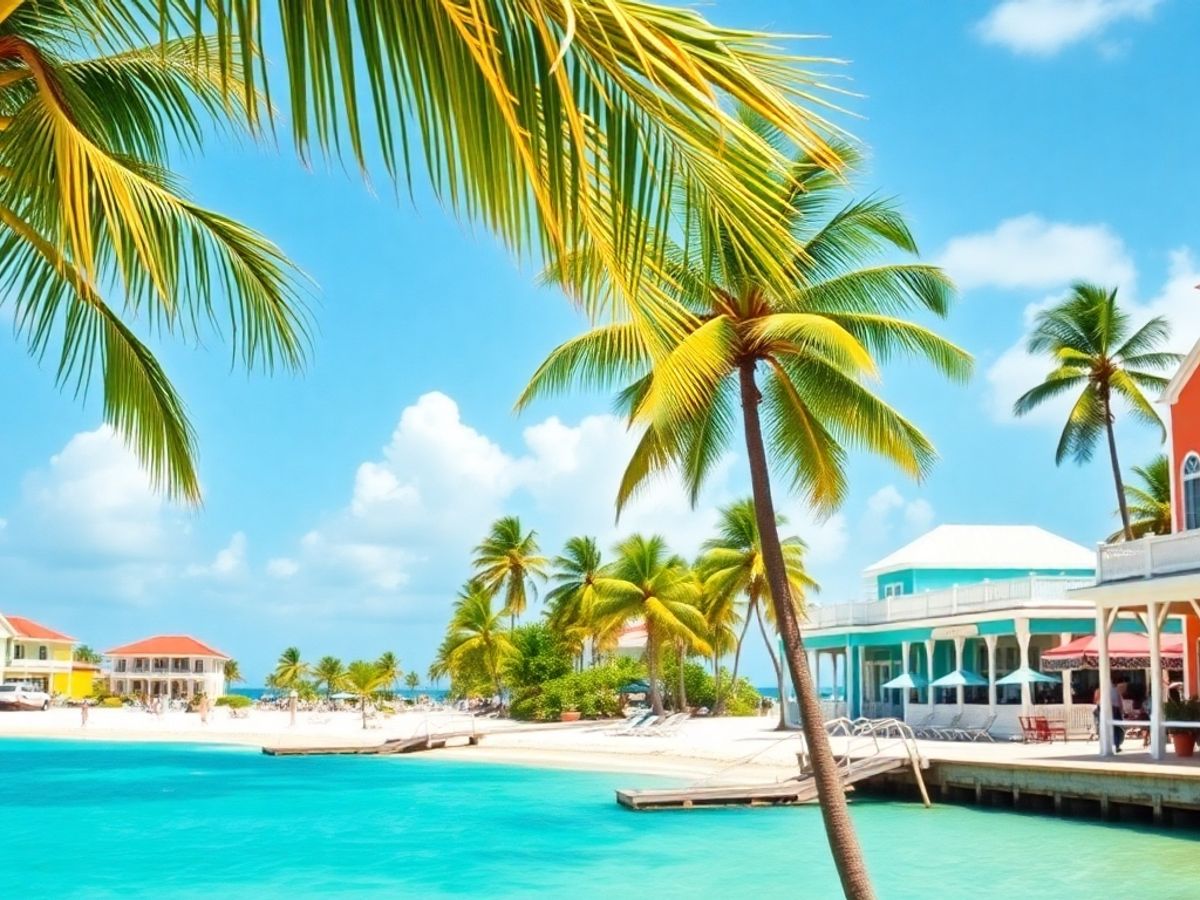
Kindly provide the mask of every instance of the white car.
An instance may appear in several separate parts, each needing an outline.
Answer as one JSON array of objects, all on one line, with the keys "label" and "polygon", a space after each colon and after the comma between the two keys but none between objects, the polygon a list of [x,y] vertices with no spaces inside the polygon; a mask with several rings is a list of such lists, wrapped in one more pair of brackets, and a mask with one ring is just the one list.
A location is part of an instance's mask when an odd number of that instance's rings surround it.
[{"label": "white car", "polygon": [[28,684],[18,683],[5,683],[0,685],[0,708],[7,709],[30,709],[47,710],[50,705],[50,698],[47,693]]}]

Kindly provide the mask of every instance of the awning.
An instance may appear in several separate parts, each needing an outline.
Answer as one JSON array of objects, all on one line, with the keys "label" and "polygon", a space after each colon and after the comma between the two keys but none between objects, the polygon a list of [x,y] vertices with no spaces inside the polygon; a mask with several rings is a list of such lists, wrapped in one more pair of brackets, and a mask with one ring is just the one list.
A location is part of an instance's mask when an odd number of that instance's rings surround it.
[{"label": "awning", "polygon": [[1048,676],[1027,667],[1022,667],[1004,676],[996,681],[996,686],[1041,683],[1061,683],[1059,678]]},{"label": "awning", "polygon": [[988,681],[977,674],[968,670],[957,669],[931,682],[929,686],[940,688],[975,687],[988,686]]},{"label": "awning", "polygon": [[892,679],[881,686],[884,689],[920,689],[928,686],[928,680],[919,674],[913,673],[905,673]]},{"label": "awning", "polygon": [[[1040,666],[1043,671],[1062,671],[1068,669],[1099,669],[1099,641],[1095,634],[1078,638],[1064,645],[1041,654]],[[1119,632],[1110,635],[1108,641],[1110,668],[1114,670],[1133,670],[1148,669],[1151,665],[1148,635]],[[1163,667],[1167,669],[1181,669],[1183,665],[1183,641],[1179,635],[1161,635],[1160,650]]]}]

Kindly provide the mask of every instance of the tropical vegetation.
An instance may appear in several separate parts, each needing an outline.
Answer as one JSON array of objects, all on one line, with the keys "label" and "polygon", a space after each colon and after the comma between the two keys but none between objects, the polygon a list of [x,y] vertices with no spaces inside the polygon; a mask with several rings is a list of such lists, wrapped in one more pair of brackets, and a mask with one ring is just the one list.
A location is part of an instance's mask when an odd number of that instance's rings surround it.
[{"label": "tropical vegetation", "polygon": [[[1130,484],[1127,480],[1123,487],[1130,520],[1129,527],[1134,539],[1150,535],[1163,535],[1171,533],[1173,526],[1170,485],[1170,465],[1167,455],[1160,452],[1145,465],[1133,467],[1133,473],[1140,480],[1141,484]],[[1119,530],[1107,536],[1110,543],[1124,539],[1124,530]]]},{"label": "tropical vegetation", "polygon": [[536,581],[545,578],[548,561],[540,553],[535,531],[523,531],[519,518],[510,515],[494,522],[488,534],[475,550],[475,578],[485,590],[503,593],[505,602],[502,613],[510,616],[510,624],[515,626],[516,619],[524,613],[531,593],[536,597]]},{"label": "tropical vegetation", "polygon": [[1119,305],[1116,288],[1107,289],[1087,282],[1077,282],[1066,299],[1038,314],[1027,345],[1030,353],[1048,356],[1053,367],[1042,382],[1017,399],[1013,413],[1022,417],[1055,398],[1075,395],[1056,449],[1056,465],[1069,457],[1079,464],[1090,460],[1102,435],[1106,442],[1118,502],[1122,537],[1129,541],[1135,537],[1119,462],[1115,430],[1117,403],[1121,402],[1135,420],[1155,427],[1164,438],[1165,428],[1146,391],[1156,398],[1169,382],[1162,372],[1178,366],[1181,356],[1163,349],[1171,333],[1167,320],[1158,316],[1135,328],[1130,314]]}]

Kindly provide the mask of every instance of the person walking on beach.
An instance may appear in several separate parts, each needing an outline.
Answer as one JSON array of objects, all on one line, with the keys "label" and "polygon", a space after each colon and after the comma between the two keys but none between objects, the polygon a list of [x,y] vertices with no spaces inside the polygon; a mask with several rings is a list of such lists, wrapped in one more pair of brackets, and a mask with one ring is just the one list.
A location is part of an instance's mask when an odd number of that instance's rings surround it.
[{"label": "person walking on beach", "polygon": [[89,701],[85,698],[82,703],[81,708],[81,727],[86,727],[89,715]]},{"label": "person walking on beach", "polygon": [[198,706],[201,724],[207,724],[209,709],[207,694],[201,694]]}]

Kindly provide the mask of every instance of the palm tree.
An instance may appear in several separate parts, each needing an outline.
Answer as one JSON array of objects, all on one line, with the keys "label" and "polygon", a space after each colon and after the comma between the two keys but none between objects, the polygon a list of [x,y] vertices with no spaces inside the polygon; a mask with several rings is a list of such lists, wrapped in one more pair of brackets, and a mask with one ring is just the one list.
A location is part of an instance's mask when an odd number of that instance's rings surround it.
[{"label": "palm tree", "polygon": [[310,666],[302,661],[300,651],[294,646],[285,649],[280,656],[273,674],[273,686],[282,690],[298,689],[300,684],[310,672]]},{"label": "palm tree", "polygon": [[561,554],[554,558],[551,579],[554,585],[546,594],[547,620],[551,628],[570,644],[578,647],[582,666],[584,640],[591,644],[594,664],[599,636],[591,611],[596,598],[595,582],[602,568],[602,556],[594,537],[577,536],[568,539]]},{"label": "palm tree", "polygon": [[494,594],[477,579],[465,584],[454,606],[447,636],[430,673],[449,674],[476,669],[484,673],[496,695],[502,692],[501,672],[504,664],[515,652],[511,637],[502,624],[503,610],[494,610],[492,604]]},{"label": "palm tree", "polygon": [[487,537],[475,548],[474,564],[476,576],[486,589],[495,592],[503,590],[505,599],[504,613],[510,615],[510,627],[515,627],[516,619],[526,610],[528,591],[536,592],[533,579],[545,579],[548,562],[540,553],[535,531],[523,532],[519,517],[509,515],[494,522]]},{"label": "palm tree", "polygon": [[394,692],[395,684],[401,678],[403,671],[401,668],[399,659],[393,652],[387,651],[380,655],[376,663],[377,667],[383,672],[391,676],[387,683],[389,691]]},{"label": "palm tree", "polygon": [[[1161,535],[1171,533],[1173,525],[1170,486],[1170,466],[1166,454],[1157,454],[1146,466],[1133,468],[1133,472],[1142,480],[1142,486],[1125,484],[1124,491],[1130,516],[1130,530],[1135,539],[1148,535]],[[1108,536],[1108,542],[1120,541],[1124,536],[1124,531],[1120,530]]]},{"label": "palm tree", "polygon": [[411,671],[405,675],[404,682],[410,693],[411,697],[420,684],[420,675],[415,671]]},{"label": "palm tree", "polygon": [[327,699],[337,689],[346,672],[341,660],[330,655],[326,655],[320,659],[312,669],[311,673],[316,684],[325,686]]},{"label": "palm tree", "polygon": [[[774,669],[781,700],[780,728],[786,727],[783,711],[784,671],[770,635],[763,621],[764,614],[775,632],[775,609],[771,600],[753,498],[746,498],[721,509],[717,536],[704,543],[698,567],[708,592],[729,598],[745,598],[747,606],[742,628],[737,637],[732,678],[736,685],[739,662],[746,631],[752,618],[756,619]],[[805,594],[820,589],[806,571],[804,561],[806,546],[797,536],[781,540],[791,603],[799,616],[803,615]],[[776,514],[776,525],[785,524],[786,518]]]},{"label": "palm tree", "polygon": [[[282,74],[293,136],[302,158],[320,152],[349,156],[365,170],[369,158],[381,158],[388,175],[407,184],[423,164],[439,197],[455,210],[490,227],[511,247],[550,258],[586,243],[609,272],[624,302],[649,312],[664,298],[658,281],[642,279],[644,267],[662,267],[666,247],[644,241],[647,223],[657,222],[672,208],[672,186],[682,185],[687,214],[725,222],[733,245],[746,257],[759,259],[781,285],[788,276],[788,231],[767,203],[764,189],[787,169],[787,158],[731,112],[729,100],[747,103],[790,140],[834,168],[841,162],[824,137],[835,130],[821,115],[831,95],[824,82],[826,61],[775,49],[775,35],[715,26],[694,11],[631,0],[480,0],[475,2],[363,0],[352,5],[281,3],[265,17],[282,22]],[[215,26],[222,74],[245,61],[245,85],[226,84],[226,94],[255,98],[269,86],[260,48],[265,47],[262,0],[212,0],[200,6],[176,0],[150,2],[151,30],[188,37]],[[128,28],[128,4],[89,4],[88,18],[114,30]],[[579,271],[572,280],[582,297],[598,307],[605,298],[588,272]],[[262,109],[251,104],[254,125],[267,125]]]},{"label": "palm tree", "polygon": [[[845,182],[809,154],[798,154],[786,179],[772,176],[771,203],[796,241],[787,258],[797,277],[784,287],[762,273],[762,260],[740,252],[727,231],[687,217],[676,228],[689,238],[681,247],[668,239],[669,281],[677,299],[675,327],[668,329],[632,316],[599,327],[558,347],[536,372],[517,406],[575,383],[590,386],[626,385],[619,400],[643,435],[618,491],[618,511],[653,474],[674,470],[682,475],[693,499],[734,436],[739,403],[767,584],[798,702],[832,854],[847,897],[870,897],[873,892],[826,734],[788,582],[786,558],[775,521],[767,448],[778,471],[821,513],[835,509],[845,495],[846,450],[858,447],[882,456],[917,478],[926,475],[937,454],[922,433],[867,386],[879,360],[902,354],[924,357],[952,379],[966,379],[971,366],[970,356],[932,331],[904,318],[913,311],[947,314],[953,285],[938,268],[920,263],[880,261],[885,254],[917,252],[914,238],[893,202],[879,198],[845,202],[839,197]],[[767,140],[772,132],[756,115],[743,110],[744,120]],[[598,268],[585,248],[568,268]]]},{"label": "palm tree", "polygon": [[101,654],[96,651],[89,645],[80,645],[73,650],[73,659],[76,661],[96,665],[101,664]]},{"label": "palm tree", "polygon": [[116,294],[131,320],[141,319],[149,334],[177,333],[200,340],[205,321],[231,333],[235,359],[250,368],[301,367],[307,343],[306,316],[295,269],[276,246],[250,229],[187,198],[170,169],[172,149],[198,150],[209,128],[247,133],[263,111],[243,79],[240,43],[224,47],[207,35],[170,38],[145,45],[157,26],[129,8],[48,0],[0,4],[0,33],[6,70],[0,88],[4,140],[0,155],[0,303],[10,303],[9,317],[35,357],[51,353],[60,385],[78,394],[99,375],[104,419],[136,453],[154,482],[174,498],[197,503],[201,492],[195,464],[196,438],[182,400],[152,352],[109,299]]},{"label": "palm tree", "polygon": [[1118,304],[1116,290],[1078,281],[1064,301],[1038,314],[1027,345],[1030,353],[1048,355],[1055,367],[1041,383],[1017,399],[1013,412],[1021,417],[1049,400],[1070,392],[1079,391],[1060,437],[1056,452],[1056,465],[1070,456],[1079,464],[1090,460],[1102,432],[1106,435],[1124,539],[1134,539],[1118,458],[1114,427],[1114,399],[1123,400],[1135,418],[1159,428],[1165,438],[1163,423],[1144,391],[1162,392],[1169,379],[1153,373],[1178,366],[1181,356],[1161,350],[1171,334],[1167,320],[1158,316],[1134,331],[1129,315]]},{"label": "palm tree", "polygon": [[241,673],[238,661],[233,659],[227,659],[224,664],[223,668],[225,683],[230,684],[243,683],[245,680]]},{"label": "palm tree", "polygon": [[350,663],[338,683],[339,688],[352,694],[359,700],[362,714],[362,728],[367,729],[367,701],[390,685],[389,673],[381,670],[376,662],[358,660]]},{"label": "palm tree", "polygon": [[683,560],[669,554],[665,541],[659,536],[632,535],[615,547],[616,560],[606,567],[597,582],[598,598],[593,609],[597,620],[624,624],[641,620],[646,626],[646,654],[651,708],[660,716],[663,712],[662,695],[658,675],[662,647],[677,640],[698,652],[709,653],[711,649],[705,638],[706,624],[697,604],[700,598],[699,586]]}]

